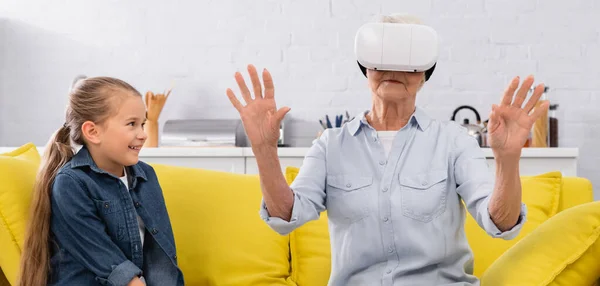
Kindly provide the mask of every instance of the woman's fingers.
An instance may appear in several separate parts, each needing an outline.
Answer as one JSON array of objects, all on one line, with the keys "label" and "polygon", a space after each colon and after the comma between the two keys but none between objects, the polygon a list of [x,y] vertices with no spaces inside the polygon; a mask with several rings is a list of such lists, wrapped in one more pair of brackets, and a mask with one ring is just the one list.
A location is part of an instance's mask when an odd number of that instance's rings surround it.
[{"label": "woman's fingers", "polygon": [[543,84],[539,84],[534,90],[532,95],[526,104],[524,108],[523,109],[528,115],[535,106],[541,97],[544,91],[544,86]]},{"label": "woman's fingers", "polygon": [[263,97],[262,92],[262,88],[261,84],[256,68],[252,65],[251,64],[247,67],[253,87],[254,93],[254,99],[258,99]]},{"label": "woman's fingers", "polygon": [[239,100],[237,98],[232,90],[228,88],[226,92],[229,99],[232,104],[236,109],[239,112],[241,112],[243,107]]},{"label": "woman's fingers", "polygon": [[536,108],[535,108],[530,118],[531,125],[533,125],[537,119],[539,119],[543,114],[549,107],[549,103],[548,101],[544,101]]},{"label": "woman's fingers", "polygon": [[249,90],[241,73],[237,72],[235,74],[235,78],[239,88],[242,94],[242,96],[248,105],[252,100],[252,98]]},{"label": "woman's fingers", "polygon": [[515,107],[521,108],[523,103],[526,98],[529,91],[534,81],[534,79],[533,75],[529,75],[523,82],[515,97],[512,105]]},{"label": "woman's fingers", "polygon": [[273,80],[271,75],[266,68],[263,71],[263,80],[265,89],[264,96],[266,98],[270,98],[270,99],[274,98],[274,87]]},{"label": "woman's fingers", "polygon": [[501,105],[505,106],[509,106],[511,103],[513,99],[515,90],[516,90],[519,84],[520,80],[518,76],[514,78],[513,79],[504,92],[504,94],[501,101]]}]

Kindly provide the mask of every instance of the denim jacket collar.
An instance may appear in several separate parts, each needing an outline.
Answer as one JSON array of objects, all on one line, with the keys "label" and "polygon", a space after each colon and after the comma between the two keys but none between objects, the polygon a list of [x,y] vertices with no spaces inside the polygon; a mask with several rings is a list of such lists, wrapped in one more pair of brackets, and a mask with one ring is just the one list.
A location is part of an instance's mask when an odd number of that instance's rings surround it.
[{"label": "denim jacket collar", "polygon": [[[106,174],[115,177],[117,177],[99,168],[94,161],[87,147],[83,146],[74,156],[71,161],[71,167],[74,168],[89,167],[93,171],[102,174]],[[138,165],[140,164],[136,164],[131,166],[127,166],[128,170],[128,175],[134,179],[134,185],[137,180],[135,179],[140,178],[146,181],[148,180],[145,171]]]}]

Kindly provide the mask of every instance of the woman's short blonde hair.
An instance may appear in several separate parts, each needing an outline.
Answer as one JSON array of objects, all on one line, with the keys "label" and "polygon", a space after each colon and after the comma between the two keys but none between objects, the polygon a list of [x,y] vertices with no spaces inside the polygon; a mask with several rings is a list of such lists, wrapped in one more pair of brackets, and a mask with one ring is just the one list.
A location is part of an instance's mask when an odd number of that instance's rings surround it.
[{"label": "woman's short blonde hair", "polygon": [[417,17],[412,15],[400,13],[392,13],[394,14],[382,15],[378,16],[376,22],[385,23],[394,23],[413,24],[418,24],[422,25],[423,24],[421,20]]}]

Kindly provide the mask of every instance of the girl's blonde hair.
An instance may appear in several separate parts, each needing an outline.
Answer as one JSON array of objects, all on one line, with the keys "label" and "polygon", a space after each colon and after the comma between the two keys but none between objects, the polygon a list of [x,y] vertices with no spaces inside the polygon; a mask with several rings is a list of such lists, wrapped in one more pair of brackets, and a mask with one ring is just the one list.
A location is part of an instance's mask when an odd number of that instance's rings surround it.
[{"label": "girl's blonde hair", "polygon": [[81,80],[74,85],[69,94],[69,101],[67,106],[65,123],[55,132],[46,146],[41,165],[36,180],[30,209],[30,213],[21,260],[21,266],[17,285],[26,286],[35,286],[46,285],[50,268],[50,232],[51,198],[52,185],[58,172],[74,155],[72,143],[85,145],[82,129],[83,122],[90,121],[100,125],[107,120],[117,109],[118,95],[124,94],[117,91],[125,91],[130,94],[142,97],[135,88],[121,80],[108,77],[95,77]]}]

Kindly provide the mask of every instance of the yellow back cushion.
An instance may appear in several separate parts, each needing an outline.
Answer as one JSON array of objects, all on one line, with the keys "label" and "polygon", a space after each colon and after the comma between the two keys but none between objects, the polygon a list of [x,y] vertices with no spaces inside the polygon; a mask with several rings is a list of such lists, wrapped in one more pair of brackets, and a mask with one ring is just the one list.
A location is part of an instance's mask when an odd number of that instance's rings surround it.
[{"label": "yellow back cushion", "polygon": [[290,277],[290,259],[289,236],[281,236],[269,227],[259,216],[259,209],[262,196],[258,177],[197,169],[153,164],[162,188],[172,225],[176,242],[179,264],[184,274],[186,285],[294,285]]},{"label": "yellow back cushion", "polygon": [[[318,220],[309,222],[293,231],[290,235],[290,242],[292,273],[292,280],[299,285],[326,285],[330,277],[331,259],[330,244],[328,226],[327,212],[323,212]],[[289,185],[292,183],[300,169],[289,166],[286,170],[286,179]]]},{"label": "yellow back cushion", "polygon": [[562,184],[562,189],[559,202],[559,212],[568,208],[593,201],[593,188],[591,183],[588,179],[579,177],[563,177]]},{"label": "yellow back cushion", "polygon": [[525,176],[521,177],[522,189],[522,201],[526,204],[528,213],[526,221],[518,236],[512,240],[495,239],[490,236],[482,229],[477,224],[471,215],[467,215],[465,226],[466,235],[474,255],[474,275],[480,277],[489,266],[507,250],[524,237],[530,233],[541,224],[557,213],[561,188],[562,177],[560,172],[553,172],[536,176]]},{"label": "yellow back cushion", "polygon": [[507,285],[593,285],[600,277],[600,265],[599,261],[600,253],[600,202],[591,202],[575,206],[559,213],[540,226],[508,251],[489,267],[482,277],[482,285],[496,286]]},{"label": "yellow back cushion", "polygon": [[0,267],[4,273],[8,281],[12,284],[16,283],[16,276],[18,275],[21,251],[23,245],[27,219],[29,215],[29,208],[37,171],[41,160],[39,153],[34,144],[28,143],[13,151],[5,154],[0,154],[0,259]]}]

